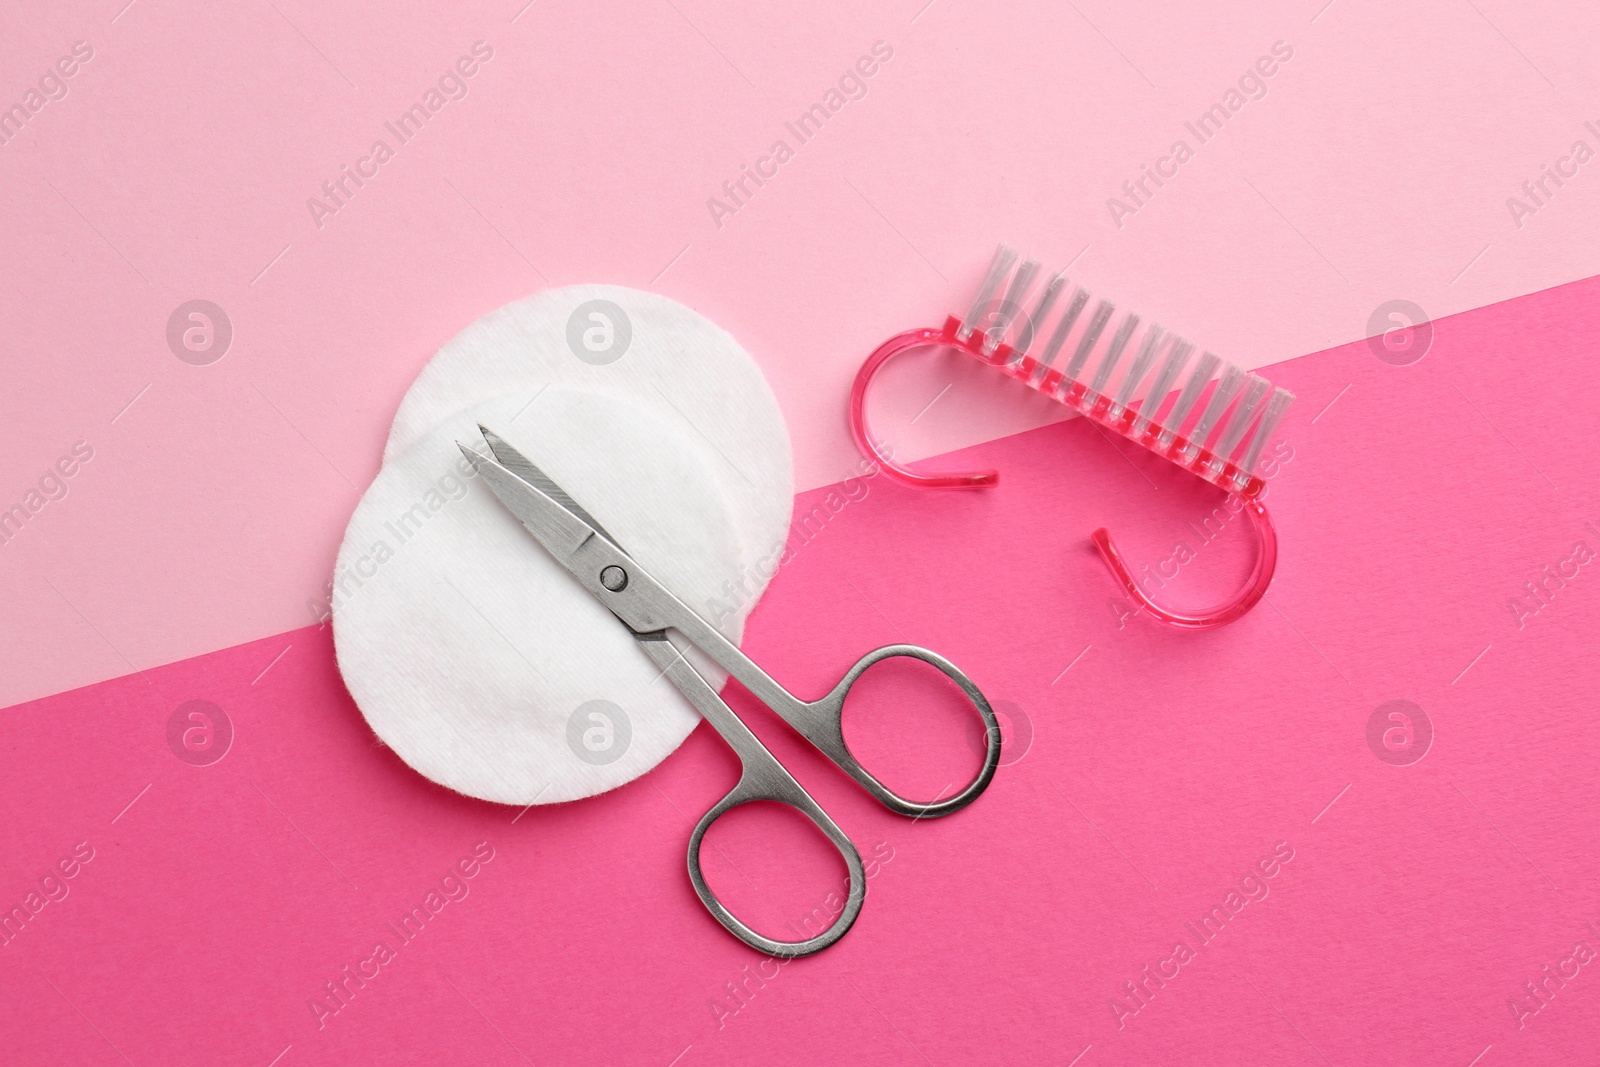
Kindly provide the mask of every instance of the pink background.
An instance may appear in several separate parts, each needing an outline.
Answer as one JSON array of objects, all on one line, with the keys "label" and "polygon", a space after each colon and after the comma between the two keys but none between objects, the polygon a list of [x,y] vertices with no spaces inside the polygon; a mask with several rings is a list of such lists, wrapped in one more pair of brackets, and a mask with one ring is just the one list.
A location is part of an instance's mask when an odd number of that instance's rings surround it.
[{"label": "pink background", "polygon": [[[80,438],[95,455],[0,554],[0,699],[7,711],[0,902],[16,901],[81,839],[96,856],[1,956],[2,1044],[15,1062],[673,1062],[1047,1062],[1578,1063],[1600,1029],[1588,966],[1519,1030],[1506,1001],[1583,939],[1599,949],[1593,576],[1586,567],[1520,628],[1508,601],[1600,524],[1587,427],[1597,411],[1595,283],[1538,292],[1600,273],[1590,164],[1518,229],[1505,202],[1599,120],[1591,16],[1490,2],[1170,12],[1108,5],[810,5],[783,12],[708,3],[440,5],[432,11],[285,2],[227,7],[142,0],[14,12],[0,46],[0,105],[18,99],[78,39],[95,55],[0,153],[4,355],[0,505],[16,501]],[[1059,425],[979,447],[1008,477],[993,494],[916,494],[876,480],[782,571],[751,622],[751,653],[802,692],[817,690],[869,645],[908,638],[942,650],[1031,721],[1034,743],[972,810],[933,824],[890,817],[774,730],[763,731],[861,845],[890,844],[859,925],[835,951],[790,965],[718,1029],[709,1001],[757,959],[702,914],[681,871],[689,822],[733,780],[732,761],[704,728],[652,776],[596,801],[522,814],[448,796],[375,747],[334,674],[326,633],[302,629],[403,389],[434,348],[479,314],[544,285],[604,280],[662,291],[727,325],[760,362],[787,413],[802,487],[833,484],[854,466],[842,411],[852,371],[882,337],[957,309],[1002,238],[1233,357],[1271,372],[1299,395],[1271,498],[1285,554],[1269,603],[1217,634],[1174,634],[1128,618],[1083,535],[1106,521],[1136,559],[1160,559],[1213,502],[1140,453],[1119,458],[1085,426]],[[902,455],[931,455],[1050,418],[936,358],[897,378],[884,415]],[[304,203],[481,38],[495,58],[321,230]],[[706,200],[880,39],[895,58],[736,215],[713,224]],[[305,1002],[483,839],[497,857],[321,1031]],[[1220,937],[1120,1030],[1107,1003],[1280,840],[1296,855]],[[1104,203],[1280,39],[1295,58],[1137,214],[1115,227]],[[727,894],[778,922],[827,894],[811,853],[729,826]],[[191,768],[166,749],[167,716],[196,697],[226,708],[239,735],[222,763]],[[1436,318],[1433,350],[1411,368],[1381,364],[1362,340],[1375,307],[1400,297]],[[1389,767],[1366,747],[1367,717],[1391,698],[1422,706],[1438,736],[1420,764]],[[193,297],[221,304],[235,331],[223,360],[191,367],[167,350],[167,316]],[[1204,600],[1242,567],[1232,532],[1182,573],[1170,595]],[[964,743],[945,728],[917,736],[906,774],[938,779],[935,742]],[[863,745],[887,759],[909,742],[884,716],[863,724]]]},{"label": "pink background", "polygon": [[[749,621],[747,650],[800,693],[820,692],[866,647],[908,639],[939,649],[964,666],[1009,715],[1016,744],[986,795],[955,817],[917,822],[889,815],[763,715],[755,726],[866,852],[887,843],[858,925],[836,946],[729,1000],[725,985],[762,960],[719,929],[694,900],[682,864],[691,822],[735,780],[733,757],[703,725],[656,772],[599,799],[520,811],[463,799],[429,784],[376,744],[339,682],[327,633],[312,627],[13,708],[5,721],[6,903],[83,839],[97,856],[0,956],[8,1063],[282,1062],[795,1063],[1188,1062],[1586,1064],[1600,1025],[1600,961],[1583,968],[1520,1028],[1507,1002],[1582,942],[1600,949],[1600,801],[1595,559],[1521,624],[1508,606],[1526,579],[1567,556],[1600,513],[1589,452],[1533,433],[1523,414],[1559,389],[1582,412],[1600,404],[1600,374],[1572,374],[1600,338],[1593,280],[1439,322],[1433,350],[1414,367],[1385,366],[1360,342],[1275,368],[1305,400],[1289,419],[1268,494],[1283,535],[1283,564],[1266,604],[1223,631],[1183,634],[1130,617],[1083,535],[1105,521],[1140,559],[1163,557],[1216,504],[1216,494],[1146,453],[1118,451],[1081,421],[1032,430],[952,458],[1002,467],[1006,480],[992,493],[919,493],[875,478],[794,553]],[[761,815],[724,834],[709,873],[735,910],[778,929],[826,901],[830,865]],[[952,718],[874,705],[851,729],[860,752],[906,791],[927,797],[976,760]],[[320,1027],[308,1001],[372,948],[480,840],[496,857],[374,980]],[[1280,841],[1294,851],[1268,888],[1120,1029],[1110,1000],[1162,958]],[[223,706],[238,734],[221,762],[196,768],[172,758],[163,731],[172,709],[193,698]],[[1381,763],[1365,741],[1368,716],[1390,699],[1412,700],[1434,726],[1433,749],[1410,767]],[[1237,524],[1199,552],[1167,596],[1191,602],[1213,596],[1243,573]],[[1507,379],[1497,352],[1531,335],[1551,359]],[[826,489],[801,495],[799,511],[828,500]]]}]

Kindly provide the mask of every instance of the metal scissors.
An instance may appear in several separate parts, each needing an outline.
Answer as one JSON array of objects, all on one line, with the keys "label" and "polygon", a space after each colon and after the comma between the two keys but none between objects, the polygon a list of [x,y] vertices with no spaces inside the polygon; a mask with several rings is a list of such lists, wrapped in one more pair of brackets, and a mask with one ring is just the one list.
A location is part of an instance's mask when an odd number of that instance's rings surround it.
[{"label": "metal scissors", "polygon": [[[929,649],[904,644],[882,647],[863,656],[828,694],[810,703],[793,696],[711,625],[638,564],[604,527],[546,474],[491,430],[478,426],[493,458],[459,441],[458,446],[497,497],[547,551],[628,628],[641,648],[734,750],[743,764],[739,781],[695,826],[688,844],[688,872],[697,895],[720,924],[745,943],[775,957],[811,955],[837,942],[857,919],[866,893],[863,863],[853,843],[682,654],[670,634],[701,649],[892,812],[920,819],[951,814],[973,801],[990,783],[1000,760],[1001,732],[993,710],[975,684],[954,664]],[[848,691],[869,667],[891,657],[909,657],[932,665],[952,680],[976,710],[986,730],[982,771],[963,789],[951,797],[924,804],[898,796],[861,765],[850,752],[842,733],[842,711]],[[847,864],[850,885],[844,909],[827,930],[802,941],[778,941],[760,934],[733,915],[716,896],[703,877],[699,853],[706,833],[719,817],[737,806],[763,800],[787,805],[808,817],[829,839]]]}]

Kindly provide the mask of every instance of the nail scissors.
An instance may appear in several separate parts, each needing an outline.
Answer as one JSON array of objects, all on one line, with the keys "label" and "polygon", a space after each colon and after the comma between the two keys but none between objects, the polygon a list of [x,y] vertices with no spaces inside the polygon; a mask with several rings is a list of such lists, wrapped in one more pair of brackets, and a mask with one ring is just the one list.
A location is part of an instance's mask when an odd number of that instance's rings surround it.
[{"label": "nail scissors", "polygon": [[[629,629],[641,648],[734,750],[743,764],[739,781],[695,826],[688,844],[688,872],[697,896],[722,926],[745,943],[772,956],[789,958],[813,954],[837,942],[856,920],[865,896],[864,865],[853,843],[682,654],[672,635],[701,649],[890,811],[917,819],[947,815],[969,804],[988,787],[1000,760],[1001,732],[993,710],[975,684],[955,664],[927,649],[905,643],[879,648],[863,656],[828,694],[810,703],[793,696],[711,625],[638,564],[604,527],[546,474],[496,434],[479,425],[491,456],[458,441],[458,446],[496,496],[548,552]],[[842,734],[842,711],[848,691],[869,667],[892,657],[907,657],[932,665],[953,681],[980,716],[985,730],[985,753],[981,772],[957,794],[931,803],[918,803],[895,794],[854,758]],[[699,852],[708,829],[727,811],[752,801],[772,801],[798,810],[822,831],[845,860],[849,874],[848,898],[832,926],[805,941],[779,941],[762,935],[730,913],[703,877]]]}]

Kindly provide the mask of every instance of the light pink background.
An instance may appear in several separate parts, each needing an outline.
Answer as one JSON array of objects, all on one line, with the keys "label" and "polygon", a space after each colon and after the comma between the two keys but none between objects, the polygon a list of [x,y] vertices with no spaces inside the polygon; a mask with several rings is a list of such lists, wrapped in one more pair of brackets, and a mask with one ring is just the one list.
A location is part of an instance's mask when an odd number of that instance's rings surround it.
[{"label": "light pink background", "polygon": [[[3,505],[16,501],[80,438],[96,455],[0,554],[0,704],[60,693],[7,711],[0,902],[14,900],[81,839],[97,856],[3,956],[0,1042],[17,1062],[640,1062],[1043,1062],[1580,1063],[1600,1027],[1587,967],[1519,1031],[1505,1002],[1598,927],[1592,574],[1586,569],[1519,631],[1507,601],[1600,523],[1593,455],[1583,436],[1600,406],[1593,282],[1496,303],[1600,273],[1592,163],[1518,229],[1505,202],[1599,120],[1591,15],[1490,2],[1185,11],[1094,5],[812,5],[781,11],[699,3],[457,5],[398,13],[377,5],[115,3],[15,12],[0,43],[0,105],[16,100],[78,39],[96,54],[0,154]],[[772,729],[764,731],[860,843],[892,845],[857,930],[826,956],[793,964],[718,1030],[708,1002],[753,957],[702,915],[681,871],[688,822],[732,780],[732,762],[702,729],[657,773],[602,800],[523,815],[450,797],[375,748],[334,674],[325,634],[301,630],[404,387],[435,347],[481,313],[544,285],[605,280],[667,292],[730,328],[761,362],[788,417],[802,487],[835,483],[855,464],[842,416],[850,375],[879,339],[957,309],[1001,238],[1252,366],[1319,352],[1272,372],[1300,395],[1271,497],[1285,556],[1268,605],[1216,635],[1178,635],[1126,620],[1082,535],[1105,520],[1137,558],[1158,560],[1211,501],[1136,453],[1122,460],[1084,426],[1056,426],[980,448],[1008,477],[989,495],[913,494],[876,481],[783,571],[751,622],[750,651],[802,692],[819,688],[868,645],[906,638],[941,649],[1030,718],[1037,739],[976,807],[947,821],[911,824],[883,813]],[[976,443],[1051,417],[936,359],[897,378],[883,417],[904,456]],[[458,903],[321,1032],[305,1002],[480,839],[498,851]],[[1270,891],[1119,1032],[1106,1003],[1280,839],[1297,851]],[[481,38],[495,57],[345,208],[317,229],[304,203]],[[705,202],[879,39],[896,55],[756,197],[718,229]],[[1104,203],[1280,39],[1296,56],[1120,230]],[[745,831],[726,891],[788,917],[826,894],[810,855]],[[162,734],[173,707],[198,696],[226,707],[239,732],[233,752],[209,769],[178,763]],[[1443,322],[1423,363],[1389,368],[1360,343],[1375,307],[1408,298]],[[1439,735],[1421,764],[1394,769],[1366,749],[1366,717],[1394,697],[1421,704]],[[192,297],[222,304],[236,335],[220,363],[190,367],[166,348],[167,316]],[[1218,545],[1182,574],[1175,595],[1202,599],[1234,577],[1238,545]],[[888,758],[905,739],[877,719],[862,742]]]},{"label": "light pink background", "polygon": [[[1107,4],[811,3],[780,9],[690,0],[585,3],[507,0],[414,6],[263,0],[229,7],[169,0],[19,7],[0,41],[0,102],[16,101],[79,39],[95,56],[0,154],[0,218],[4,218],[0,502],[14,502],[75,439],[94,444],[96,463],[0,555],[0,703],[26,699],[304,625],[404,387],[437,346],[482,313],[548,284],[602,281],[659,289],[727,326],[761,362],[788,416],[802,488],[837,481],[853,460],[842,411],[853,368],[886,335],[939,320],[965,301],[996,241],[1008,240],[1240,362],[1271,363],[1364,336],[1380,302],[1405,297],[1436,317],[1600,273],[1593,165],[1518,230],[1504,201],[1571,146],[1599,116],[1593,14],[1504,3],[1213,5],[1190,10]],[[895,56],[738,214],[714,225],[706,202],[881,39]],[[1119,231],[1105,204],[1280,39],[1295,57]],[[495,57],[320,230],[305,205],[480,38]],[[1048,410],[1000,402],[966,376],[903,435],[904,454],[931,454],[1048,418]],[[207,368],[179,363],[164,343],[168,315],[194,297],[221,304],[236,328],[231,351]],[[884,404],[910,420],[954,378],[937,362]]]}]

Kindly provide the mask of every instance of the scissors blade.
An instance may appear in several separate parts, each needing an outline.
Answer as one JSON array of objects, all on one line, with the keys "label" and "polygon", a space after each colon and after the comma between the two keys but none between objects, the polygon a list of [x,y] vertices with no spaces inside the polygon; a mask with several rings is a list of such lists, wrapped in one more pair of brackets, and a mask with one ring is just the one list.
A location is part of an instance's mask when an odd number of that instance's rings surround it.
[{"label": "scissors blade", "polygon": [[[546,550],[641,641],[655,641],[670,627],[744,681],[740,671],[746,661],[732,643],[658,581],[557,483],[491,431],[480,427],[496,456],[488,456],[458,441],[460,450],[498,498]],[[621,571],[622,585],[608,585],[605,576],[608,571]]]},{"label": "scissors blade", "polygon": [[621,547],[615,538],[559,485],[526,457],[497,434],[480,423],[478,427],[496,460],[504,467],[587,524],[612,544]]},{"label": "scissors blade", "polygon": [[[572,561],[574,554],[593,537],[599,536],[615,546],[615,541],[579,509],[574,510],[504,466],[498,459],[486,456],[462,442],[457,442],[459,448],[500,501],[540,543],[546,550],[580,579]],[[559,493],[561,488],[541,475]]]}]

